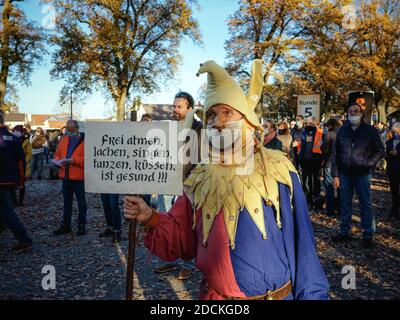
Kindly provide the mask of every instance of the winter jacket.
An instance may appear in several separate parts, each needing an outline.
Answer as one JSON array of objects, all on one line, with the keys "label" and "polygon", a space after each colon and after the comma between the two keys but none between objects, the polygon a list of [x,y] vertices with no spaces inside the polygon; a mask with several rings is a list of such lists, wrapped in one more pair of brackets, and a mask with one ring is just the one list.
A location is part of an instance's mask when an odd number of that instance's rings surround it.
[{"label": "winter jacket", "polygon": [[[84,181],[84,139],[81,135],[80,141],[72,152],[71,158],[73,159],[73,163],[67,163],[59,169],[59,174],[60,178],[65,180]],[[67,157],[68,148],[70,137],[64,136],[60,141],[58,145],[57,149],[55,153],[54,160],[61,160]]]},{"label": "winter jacket", "polygon": [[25,156],[19,139],[17,138],[9,132],[6,126],[0,126],[0,188],[11,188],[21,186],[23,185],[25,177]]},{"label": "winter jacket", "polygon": [[353,176],[359,176],[371,174],[373,169],[376,165],[385,155],[383,144],[376,128],[363,122],[355,131],[352,128],[350,123],[347,123],[339,129],[336,139],[332,161],[332,177],[339,177],[341,174]]},{"label": "winter jacket", "polygon": [[29,140],[29,138],[25,138],[22,143],[22,147],[25,155],[26,163],[25,177],[30,177],[31,175],[30,167],[30,163],[32,156],[32,146]]},{"label": "winter jacket", "polygon": [[[393,144],[394,140],[393,138],[386,142],[386,157],[387,165],[386,172],[390,179],[393,176],[400,176],[400,143],[397,144],[396,148],[393,148]],[[391,155],[390,152],[394,150],[398,151],[396,155]]]}]

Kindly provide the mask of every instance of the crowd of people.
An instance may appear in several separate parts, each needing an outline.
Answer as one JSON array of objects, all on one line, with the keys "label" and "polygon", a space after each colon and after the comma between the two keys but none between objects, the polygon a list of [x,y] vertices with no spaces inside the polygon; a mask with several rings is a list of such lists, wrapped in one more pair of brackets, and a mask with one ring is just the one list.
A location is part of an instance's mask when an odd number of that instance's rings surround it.
[{"label": "crowd of people", "polygon": [[[363,121],[364,106],[355,103],[349,107],[346,117],[334,116],[321,122],[313,117],[305,118],[300,114],[292,121],[285,118],[277,122],[267,118],[263,123],[264,132],[263,141],[264,148],[282,151],[292,163],[299,173],[309,209],[324,209],[327,215],[340,217],[341,224],[339,232],[331,240],[340,242],[351,240],[350,227],[353,205],[353,196],[356,191],[360,203],[361,225],[363,232],[363,247],[372,249],[375,224],[371,203],[371,177],[375,170],[386,170],[389,179],[392,196],[392,206],[387,215],[400,220],[400,122],[395,122],[390,126],[380,123],[373,126]],[[62,190],[64,205],[62,224],[53,234],[57,236],[72,233],[72,206],[74,193],[78,204],[78,226],[77,235],[82,236],[86,234],[86,224],[87,208],[84,184],[84,134],[80,133],[77,121],[70,120],[60,132],[46,133],[40,126],[33,131],[29,125],[18,125],[10,130],[4,123],[4,119],[0,116],[0,144],[2,153],[0,167],[0,229],[9,228],[19,243],[13,250],[17,252],[23,252],[31,249],[32,241],[17,215],[15,207],[24,205],[26,179],[43,179],[43,165],[51,160],[50,180],[59,177],[62,181]],[[103,238],[111,237],[113,243],[121,241],[121,230],[122,216],[120,208],[121,200],[118,194],[101,194],[100,197],[104,212],[106,224],[105,230],[99,236]],[[173,109],[173,119],[183,122],[194,109],[194,100],[190,94],[180,91],[174,98]],[[161,273],[180,269],[179,279],[184,280],[190,277],[195,271],[193,260],[179,260],[156,268],[155,272]],[[161,211],[166,211],[163,196],[148,195],[143,197],[147,205]],[[204,124],[194,119],[192,129],[200,131]],[[184,167],[184,176],[187,177],[194,165]],[[140,121],[152,121],[151,115],[145,114]]]}]

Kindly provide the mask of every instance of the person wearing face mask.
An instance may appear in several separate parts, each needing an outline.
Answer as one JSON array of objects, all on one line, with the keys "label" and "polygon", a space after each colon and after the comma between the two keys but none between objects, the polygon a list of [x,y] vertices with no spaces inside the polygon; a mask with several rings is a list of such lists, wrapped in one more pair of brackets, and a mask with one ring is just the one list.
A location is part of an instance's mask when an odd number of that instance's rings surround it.
[{"label": "person wearing face mask", "polygon": [[282,151],[282,142],[278,139],[277,130],[277,126],[275,122],[273,120],[269,119],[270,120],[266,120],[266,122],[264,125],[264,129],[265,135],[263,144],[265,148],[269,149]]},{"label": "person wearing face mask", "polygon": [[294,128],[291,130],[291,134],[293,138],[292,146],[293,150],[294,160],[294,164],[297,170],[301,169],[300,168],[299,155],[301,148],[301,141],[304,131],[304,118],[302,115],[298,115],[297,114]]},{"label": "person wearing face mask", "polygon": [[320,176],[322,164],[322,152],[321,147],[323,140],[323,131],[317,124],[315,117],[311,117],[306,119],[305,129],[301,141],[301,147],[299,155],[299,161],[302,169],[303,187],[306,193],[307,199],[310,206],[314,206],[314,203],[320,196],[321,187]]},{"label": "person wearing face mask", "polygon": [[48,145],[46,135],[45,137],[44,130],[40,127],[38,127],[35,132],[35,134],[31,136],[30,141],[32,145],[32,153],[31,168],[31,172],[32,178],[35,178],[37,173],[38,180],[41,180],[42,173],[43,169],[43,165],[45,160],[45,149]]},{"label": "person wearing face mask", "polygon": [[392,138],[386,142],[386,159],[387,163],[386,172],[389,179],[390,184],[390,188],[392,195],[392,207],[389,216],[395,218],[400,219],[400,122],[395,122],[392,126],[391,130],[392,132]]},{"label": "person wearing face mask", "polygon": [[[30,142],[27,134],[24,129],[22,125],[18,125],[13,128],[13,134],[21,143],[25,156],[26,163],[25,174],[25,178],[29,178],[31,176],[30,169],[30,161],[32,157],[32,146]],[[19,189],[19,199],[17,203],[17,200],[16,193],[13,194],[14,203],[18,206],[23,206],[24,204],[25,190],[25,182]]]},{"label": "person wearing face mask", "polygon": [[353,200],[354,191],[356,191],[360,203],[361,225],[363,236],[362,244],[364,248],[371,249],[373,246],[373,234],[375,231],[375,224],[371,202],[371,175],[375,166],[385,156],[385,150],[377,129],[363,121],[363,112],[361,106],[357,104],[352,104],[348,109],[348,122],[338,130],[333,153],[331,170],[333,179],[333,188],[340,188],[341,208],[341,221],[340,230],[338,234],[332,238],[333,241],[340,242],[348,241],[353,238],[350,236]]},{"label": "person wearing face mask", "polygon": [[62,186],[64,201],[64,209],[62,225],[52,233],[56,236],[72,233],[71,223],[72,217],[72,212],[73,194],[75,194],[78,204],[78,228],[77,235],[81,236],[86,234],[86,224],[87,208],[84,183],[84,138],[79,132],[79,126],[77,120],[69,120],[66,125],[66,134],[59,142],[54,158],[55,161],[61,161],[59,171],[59,175],[62,180]]},{"label": "person wearing face mask", "polygon": [[226,70],[213,61],[208,61],[201,65],[197,75],[208,73],[208,82],[204,109],[205,137],[202,144],[202,162],[193,169],[183,185],[184,191],[167,214],[162,214],[147,206],[141,197],[125,196],[124,201],[124,215],[126,219],[142,222],[146,231],[144,244],[154,254],[164,260],[173,261],[178,258],[195,259],[196,265],[203,275],[200,291],[200,299],[215,300],[311,300],[326,299],[329,286],[316,253],[309,214],[299,178],[294,167],[282,152],[264,148],[255,131],[264,131],[254,110],[259,101],[264,84],[263,60],[256,60],[252,66],[252,74],[247,96]]}]

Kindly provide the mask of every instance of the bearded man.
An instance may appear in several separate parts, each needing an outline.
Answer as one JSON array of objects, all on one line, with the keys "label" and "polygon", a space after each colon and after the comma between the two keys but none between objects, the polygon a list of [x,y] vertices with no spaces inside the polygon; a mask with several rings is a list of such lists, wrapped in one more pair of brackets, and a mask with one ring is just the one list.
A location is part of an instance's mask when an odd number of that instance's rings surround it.
[{"label": "bearded man", "polygon": [[202,157],[202,162],[195,167],[184,183],[184,191],[167,214],[161,214],[149,208],[140,197],[126,196],[124,200],[125,219],[141,221],[146,228],[145,245],[153,254],[166,261],[173,261],[179,258],[186,260],[195,259],[196,266],[203,274],[200,293],[200,299],[254,300],[328,299],[329,286],[317,255],[307,205],[296,170],[282,152],[265,149],[255,133],[264,131],[254,111],[259,99],[263,85],[262,60],[256,60],[253,64],[250,85],[247,97],[234,79],[221,67],[212,60],[202,64],[197,75],[208,72],[208,83],[204,111],[207,139],[201,154],[207,153],[208,157]]}]

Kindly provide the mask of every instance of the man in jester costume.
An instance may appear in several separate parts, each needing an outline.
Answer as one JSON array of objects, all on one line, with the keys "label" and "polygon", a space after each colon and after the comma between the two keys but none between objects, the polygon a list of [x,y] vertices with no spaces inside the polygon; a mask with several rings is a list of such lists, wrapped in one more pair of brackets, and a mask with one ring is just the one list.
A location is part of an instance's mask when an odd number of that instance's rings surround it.
[{"label": "man in jester costume", "polygon": [[319,300],[328,298],[329,285],[317,255],[309,213],[297,172],[289,160],[279,151],[265,149],[255,133],[264,131],[254,111],[259,100],[263,86],[262,60],[255,60],[252,66],[252,75],[247,96],[236,81],[221,67],[212,60],[201,65],[198,74],[208,73],[208,84],[204,109],[206,132],[205,147],[208,157],[195,167],[184,183],[184,194],[179,197],[168,213],[159,213],[149,207],[138,197],[126,196],[124,200],[125,219],[141,221],[146,228],[145,245],[153,254],[166,261],[174,261],[178,258],[189,260],[195,258],[196,267],[204,274],[201,286],[201,299],[252,300],[287,300],[298,299]]}]

